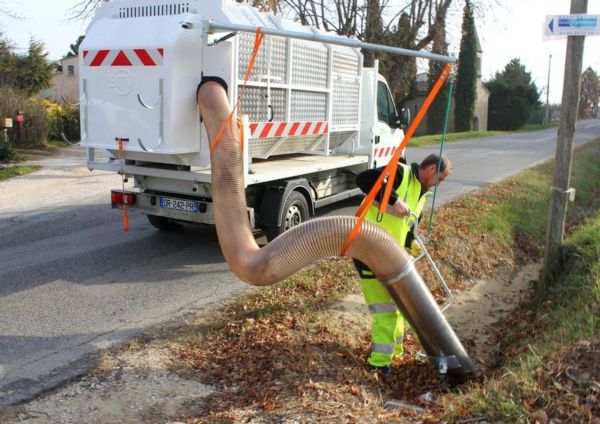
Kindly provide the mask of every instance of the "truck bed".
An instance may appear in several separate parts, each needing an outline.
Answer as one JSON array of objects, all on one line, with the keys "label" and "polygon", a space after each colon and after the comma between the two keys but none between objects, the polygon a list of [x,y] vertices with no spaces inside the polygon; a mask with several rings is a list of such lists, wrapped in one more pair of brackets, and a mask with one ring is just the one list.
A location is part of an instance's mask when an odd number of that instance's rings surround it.
[{"label": "truck bed", "polygon": [[287,157],[273,160],[273,159],[255,162],[249,166],[250,171],[246,178],[247,184],[252,184],[264,182],[306,174],[368,163],[369,158],[367,155],[321,156],[313,156],[301,155],[303,156]]}]

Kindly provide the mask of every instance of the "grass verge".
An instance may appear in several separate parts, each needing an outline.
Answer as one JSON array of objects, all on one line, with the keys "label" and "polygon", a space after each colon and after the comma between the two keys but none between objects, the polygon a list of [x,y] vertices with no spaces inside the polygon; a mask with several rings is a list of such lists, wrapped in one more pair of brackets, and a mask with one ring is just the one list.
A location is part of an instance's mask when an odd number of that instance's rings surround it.
[{"label": "grass verge", "polygon": [[18,165],[10,166],[4,168],[0,168],[0,181],[8,179],[17,176],[25,175],[37,171],[42,167],[35,165],[36,166]]},{"label": "grass verge", "polygon": [[[600,176],[600,139],[578,150],[573,169],[572,182],[579,196],[575,203],[569,205],[566,240],[564,244],[562,273],[544,298],[534,297],[514,311],[509,322],[502,323],[503,329],[496,336],[506,364],[486,377],[484,382],[466,387],[458,394],[450,394],[442,399],[442,419],[453,422],[479,416],[487,420],[511,422],[546,422],[550,419],[562,420],[556,422],[596,422],[600,417],[600,404],[598,400],[600,393],[600,313],[600,191],[597,186]],[[530,198],[525,205],[522,197],[510,203],[504,202],[502,208],[508,216],[514,215],[515,210],[529,210],[533,219],[521,220],[517,232],[526,237],[526,243],[521,236],[511,238],[519,247],[530,246],[522,253],[538,255],[542,247],[531,235],[541,234],[548,210],[539,206],[547,204],[549,177],[553,167],[546,164],[522,174]],[[499,214],[494,210],[490,212],[491,216]],[[495,218],[487,222],[498,223]]]},{"label": "grass verge", "polygon": [[464,389],[457,395],[447,395],[443,400],[443,416],[445,420],[452,422],[475,416],[481,416],[488,420],[510,422],[546,422],[550,419],[561,420],[555,422],[596,422],[600,417],[600,405],[598,398],[600,391],[600,340],[599,336],[600,322],[600,213],[597,212],[566,239],[565,271],[555,286],[551,287],[549,296],[543,299],[535,299],[517,309],[506,326],[511,329],[504,333],[500,339],[507,364],[486,378],[484,382]]},{"label": "grass verge", "polygon": [[[447,132],[445,142],[449,143],[459,141],[499,135],[510,134],[506,131],[470,131],[466,132],[448,133]],[[435,135],[428,135],[412,137],[410,143],[411,147],[417,147],[436,144],[440,143],[442,139],[442,134],[437,134]]]}]

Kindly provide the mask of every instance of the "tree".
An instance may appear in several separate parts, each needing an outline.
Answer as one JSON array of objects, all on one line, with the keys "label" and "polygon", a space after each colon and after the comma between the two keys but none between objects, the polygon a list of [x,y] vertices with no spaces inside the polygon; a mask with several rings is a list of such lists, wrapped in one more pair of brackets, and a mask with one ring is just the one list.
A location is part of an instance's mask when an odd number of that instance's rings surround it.
[{"label": "tree", "polygon": [[77,39],[74,44],[70,44],[70,49],[68,53],[64,56],[64,58],[68,58],[78,56],[79,52],[79,47],[83,41],[85,37],[85,35],[80,35]]},{"label": "tree", "polygon": [[490,92],[488,118],[488,128],[492,130],[515,130],[522,127],[526,123],[530,116],[532,109],[540,106],[539,96],[539,92],[534,82],[532,82],[530,73],[526,71],[525,67],[521,64],[519,59],[515,58],[506,65],[502,73],[496,73],[495,78],[485,83]]},{"label": "tree", "polygon": [[[430,134],[438,134],[442,132],[448,97],[448,90],[441,90],[431,105],[427,115],[427,132]],[[432,49],[432,53],[444,55],[448,55],[448,45],[446,38],[445,19],[441,19],[440,13],[438,13],[439,18],[434,25]],[[438,79],[445,65],[446,64],[436,61],[430,61],[428,75],[428,87],[430,91]]]},{"label": "tree", "polygon": [[4,39],[0,39],[0,86],[14,86],[15,80],[16,59],[13,53],[13,47],[10,42]]},{"label": "tree", "polygon": [[[322,29],[336,32],[341,35],[352,36],[372,44],[382,44],[416,50],[423,50],[432,44],[434,33],[433,25],[439,21],[445,22],[446,13],[453,0],[405,0],[399,5],[391,6],[387,0],[280,0],[279,4],[284,14],[305,24],[309,24]],[[397,102],[411,95],[416,73],[416,61],[414,57],[401,56],[382,52],[363,51],[365,66],[370,66],[376,56],[380,61],[380,72],[386,77]]]},{"label": "tree", "polygon": [[460,47],[456,89],[457,94],[455,108],[455,131],[471,131],[474,113],[476,96],[477,64],[477,38],[471,2],[467,0],[463,11],[462,34]]},{"label": "tree", "polygon": [[578,114],[579,118],[597,118],[600,116],[599,112],[600,90],[600,79],[597,73],[590,67],[589,67],[583,72],[582,77],[580,94],[579,109]]},{"label": "tree", "polygon": [[23,57],[15,56],[15,60],[17,68],[14,71],[16,75],[13,86],[23,91],[29,96],[36,94],[42,90],[50,87],[51,80],[53,75],[53,69],[52,65],[48,63],[47,58],[48,53],[44,51],[44,44],[31,38],[28,50],[28,55]]},{"label": "tree", "polygon": [[[367,0],[367,5],[366,22],[364,36],[365,41],[373,43],[379,42],[382,38],[383,30],[383,22],[381,12],[381,5],[379,0]],[[375,59],[375,52],[372,50],[363,51],[364,57],[364,66],[373,68]]]}]

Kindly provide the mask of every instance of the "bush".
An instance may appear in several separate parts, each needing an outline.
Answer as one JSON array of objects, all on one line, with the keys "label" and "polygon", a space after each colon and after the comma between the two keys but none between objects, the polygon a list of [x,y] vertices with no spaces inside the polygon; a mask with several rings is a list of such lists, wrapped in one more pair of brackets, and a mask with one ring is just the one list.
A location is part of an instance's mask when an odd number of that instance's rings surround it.
[{"label": "bush", "polygon": [[[13,146],[18,147],[34,147],[47,145],[48,127],[48,115],[40,99],[28,98],[22,93],[12,88],[5,86],[0,86],[0,119],[13,118],[13,128],[8,130],[8,134]],[[18,111],[22,112],[25,118],[20,133],[17,130],[17,125],[16,116]]]},{"label": "bush", "polygon": [[24,147],[30,147],[47,146],[48,144],[49,125],[47,112],[41,100],[33,98],[30,98],[25,101],[23,108],[23,114],[25,115],[25,119],[23,123],[23,132],[21,140],[17,145]]},{"label": "bush", "polygon": [[9,139],[5,136],[3,131],[0,135],[0,162],[7,162],[13,160],[17,158],[16,152],[11,145]]},{"label": "bush", "polygon": [[49,132],[49,137],[52,139],[61,139],[63,132],[68,140],[79,140],[80,136],[79,111],[79,106],[61,105],[44,99],[43,103],[48,114]]}]

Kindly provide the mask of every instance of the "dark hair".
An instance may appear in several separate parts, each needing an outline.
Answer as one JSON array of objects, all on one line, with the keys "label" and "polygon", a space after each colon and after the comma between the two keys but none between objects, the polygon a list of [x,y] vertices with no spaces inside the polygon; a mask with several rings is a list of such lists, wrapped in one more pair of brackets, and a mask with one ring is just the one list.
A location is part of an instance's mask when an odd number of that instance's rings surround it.
[{"label": "dark hair", "polygon": [[446,156],[442,156],[441,163],[440,158],[437,154],[431,154],[424,158],[418,166],[422,169],[426,168],[432,165],[437,165],[439,161],[440,163],[440,173],[445,172],[448,168],[449,170],[451,166],[450,162]]}]

